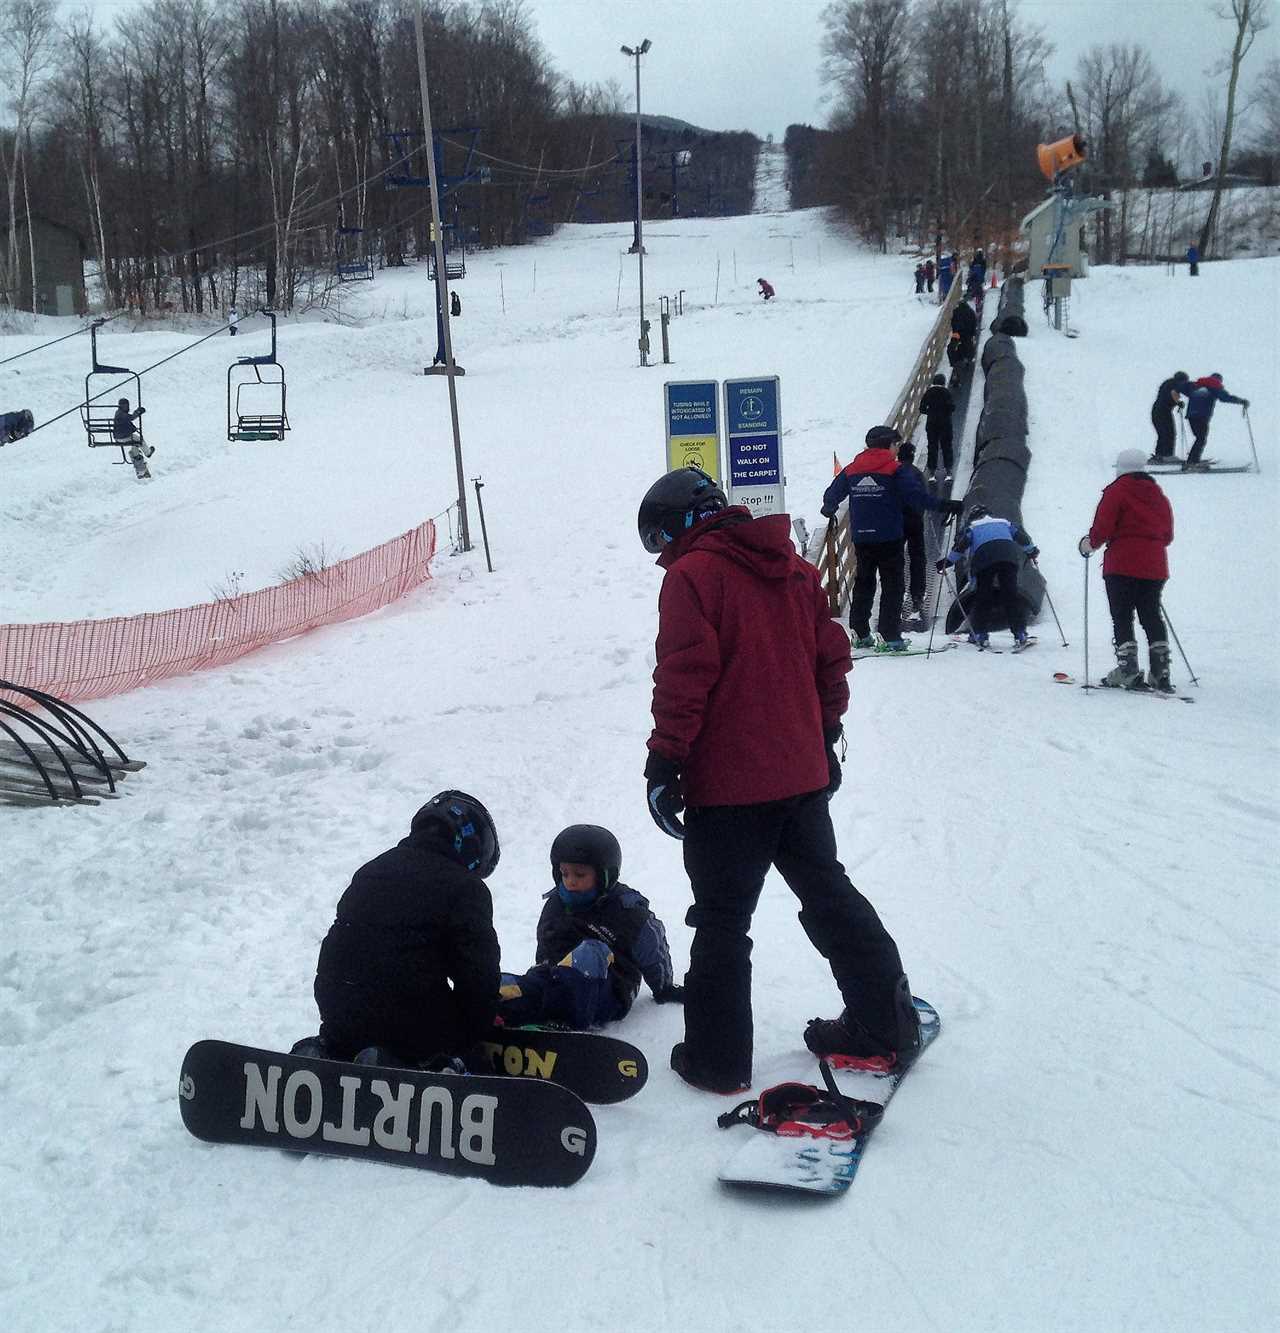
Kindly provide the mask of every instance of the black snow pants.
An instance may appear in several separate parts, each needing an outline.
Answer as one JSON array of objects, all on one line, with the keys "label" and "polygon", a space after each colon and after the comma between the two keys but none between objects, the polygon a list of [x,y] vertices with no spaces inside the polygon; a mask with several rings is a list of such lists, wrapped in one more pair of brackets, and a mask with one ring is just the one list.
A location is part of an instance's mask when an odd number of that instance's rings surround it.
[{"label": "black snow pants", "polygon": [[924,526],[922,516],[912,511],[904,513],[905,548],[909,573],[909,594],[913,603],[920,603],[924,599],[926,583]]},{"label": "black snow pants", "polygon": [[851,597],[850,628],[857,637],[867,637],[870,633],[870,614],[875,595],[877,570],[880,578],[880,597],[877,629],[887,642],[900,638],[901,611],[905,589],[904,549],[900,540],[855,545],[856,573]]},{"label": "black snow pants", "polygon": [[975,576],[976,584],[971,621],[972,627],[979,632],[988,632],[999,623],[994,610],[999,607],[1009,628],[1015,635],[1026,630],[1025,618],[1017,590],[1018,574],[1017,566],[1013,562],[1001,561],[979,571]]},{"label": "black snow pants", "polygon": [[1104,580],[1113,626],[1114,641],[1117,645],[1133,641],[1135,612],[1149,643],[1167,642],[1167,634],[1161,612],[1161,595],[1165,580],[1145,579],[1126,575],[1106,574]]},{"label": "black snow pants", "polygon": [[1155,455],[1160,458],[1173,458],[1176,451],[1176,433],[1172,411],[1153,407],[1151,414],[1152,423],[1156,433]]},{"label": "black snow pants", "polygon": [[1207,441],[1211,419],[1211,417],[1206,416],[1190,419],[1188,423],[1193,434],[1194,442],[1186,461],[1190,463],[1197,463],[1201,460]]},{"label": "black snow pants", "polygon": [[947,473],[953,472],[953,421],[949,416],[936,421],[926,418],[927,460],[927,467],[930,472],[937,470],[938,454],[940,448],[944,468]]},{"label": "black snow pants", "polygon": [[875,1035],[896,1032],[895,988],[903,970],[897,947],[872,906],[851,883],[839,861],[826,792],[820,791],[773,802],[740,806],[695,807],[686,812],[683,854],[694,900],[685,921],[694,931],[685,983],[685,1044],[690,1062],[710,1078],[727,1086],[751,1083],[753,1047],[750,925],[768,870],[775,866],[800,903],[799,921],[814,947],[827,959],[846,1007]]}]

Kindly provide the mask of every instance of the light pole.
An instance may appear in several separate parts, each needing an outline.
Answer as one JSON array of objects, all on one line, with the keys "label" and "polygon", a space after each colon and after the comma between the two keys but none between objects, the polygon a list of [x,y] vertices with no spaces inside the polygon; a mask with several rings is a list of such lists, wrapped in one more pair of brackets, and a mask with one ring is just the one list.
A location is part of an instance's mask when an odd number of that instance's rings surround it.
[{"label": "light pole", "polygon": [[636,136],[635,159],[636,183],[636,219],[635,250],[637,254],[639,269],[640,335],[639,340],[640,366],[648,366],[648,322],[645,318],[644,285],[643,208],[641,140],[640,58],[651,48],[652,42],[646,37],[635,49],[624,45],[620,48],[622,53],[635,61],[636,94]]}]

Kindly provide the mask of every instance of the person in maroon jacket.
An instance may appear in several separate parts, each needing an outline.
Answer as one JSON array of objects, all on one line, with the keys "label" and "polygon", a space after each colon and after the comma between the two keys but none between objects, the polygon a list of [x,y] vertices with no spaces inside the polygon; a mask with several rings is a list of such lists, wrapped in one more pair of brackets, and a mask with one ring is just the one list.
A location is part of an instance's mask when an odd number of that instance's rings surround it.
[{"label": "person in maroon jacket", "polygon": [[[1080,539],[1078,550],[1086,559],[1105,544],[1103,575],[1112,619],[1117,666],[1104,677],[1103,684],[1130,689],[1153,688],[1170,694],[1174,689],[1170,677],[1170,652],[1161,611],[1161,593],[1168,574],[1167,548],[1173,540],[1173,516],[1169,501],[1154,479],[1143,471],[1146,458],[1141,449],[1121,450],[1116,461],[1117,479],[1103,490],[1089,533]],[[1138,650],[1134,632],[1135,611],[1148,640],[1150,664],[1149,681],[1144,679],[1138,664]]]},{"label": "person in maroon jacket", "polygon": [[691,467],[668,473],[651,487],[638,510],[641,541],[665,572],[660,598],[647,778],[649,811],[662,832],[681,840],[694,902],[685,919],[694,932],[685,984],[685,1038],[671,1052],[671,1066],[686,1082],[706,1090],[730,1094],[750,1086],[753,1049],[749,926],[769,868],[776,867],[801,903],[799,919],[814,946],[828,960],[846,1006],[840,1020],[812,1022],[805,1038],[814,1050],[815,1024],[828,1051],[906,1061],[919,1050],[919,1028],[897,947],[869,902],[853,887],[839,861],[828,803],[841,783],[841,765],[836,750],[848,701],[849,642],[830,610],[816,570],[794,552],[787,514],[753,519],[745,507],[728,507],[724,492],[707,474]]}]

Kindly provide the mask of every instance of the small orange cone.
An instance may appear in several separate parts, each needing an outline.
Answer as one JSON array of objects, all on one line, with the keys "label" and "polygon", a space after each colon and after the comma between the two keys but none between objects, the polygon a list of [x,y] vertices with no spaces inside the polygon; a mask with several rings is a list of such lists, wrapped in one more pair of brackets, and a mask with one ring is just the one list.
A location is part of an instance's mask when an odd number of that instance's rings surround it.
[{"label": "small orange cone", "polygon": [[991,281],[990,286],[992,290],[996,289],[997,285],[997,278],[994,269],[991,274]]}]

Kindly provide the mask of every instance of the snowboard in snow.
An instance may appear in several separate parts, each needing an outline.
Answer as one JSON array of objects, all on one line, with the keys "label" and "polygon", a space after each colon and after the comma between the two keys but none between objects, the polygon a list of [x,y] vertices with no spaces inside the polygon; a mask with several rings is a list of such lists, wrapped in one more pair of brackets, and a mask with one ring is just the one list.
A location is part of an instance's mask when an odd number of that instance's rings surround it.
[{"label": "snowboard in snow", "polygon": [[192,1046],[183,1060],[178,1097],[183,1123],[193,1135],[208,1142],[248,1145],[385,1162],[509,1185],[568,1186],[580,1179],[593,1161],[597,1135],[590,1111],[576,1095],[558,1084],[531,1079],[432,1073],[303,1057],[206,1039]]},{"label": "snowboard in snow", "polygon": [[545,1080],[560,1084],[588,1103],[607,1104],[623,1101],[637,1094],[647,1082],[648,1068],[644,1054],[635,1045],[603,1033],[534,1026],[520,1027],[495,1026],[481,1044],[494,1074]]},{"label": "snowboard in snow", "polygon": [[[831,1198],[846,1193],[855,1176],[878,1119],[868,1128],[844,1140],[820,1135],[783,1135],[749,1126],[737,1131],[742,1141],[720,1170],[719,1181],[733,1188],[790,1191]],[[932,1005],[917,997],[912,999],[920,1018],[922,1048],[919,1057],[906,1070],[886,1071],[875,1061],[860,1061],[847,1057],[828,1057],[841,1093],[856,1101],[874,1103],[885,1109],[908,1074],[940,1032],[940,1017]]]},{"label": "snowboard in snow", "polygon": [[[851,654],[853,660],[858,661],[876,658],[886,658],[890,659],[907,657],[915,655],[926,655],[930,652],[925,648],[913,647],[901,652],[887,652],[878,650],[874,648],[854,649]],[[931,655],[936,655],[956,645],[948,641],[935,645],[931,651]]]}]

